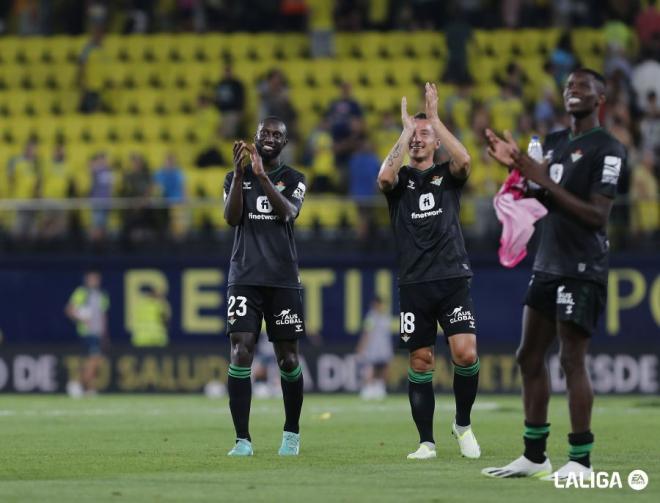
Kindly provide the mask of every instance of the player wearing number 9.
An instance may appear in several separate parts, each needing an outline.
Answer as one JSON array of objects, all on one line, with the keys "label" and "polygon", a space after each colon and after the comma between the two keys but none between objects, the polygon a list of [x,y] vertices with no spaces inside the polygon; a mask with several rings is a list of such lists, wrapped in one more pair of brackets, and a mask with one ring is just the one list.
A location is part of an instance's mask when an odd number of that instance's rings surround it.
[{"label": "player wearing number 9", "polygon": [[228,382],[229,404],[236,432],[236,443],[228,454],[232,456],[252,456],[253,450],[249,427],[249,419],[251,400],[251,367],[262,323],[265,319],[268,338],[273,343],[280,371],[285,412],[285,424],[279,455],[298,455],[300,442],[299,421],[303,400],[303,374],[298,358],[298,339],[305,334],[301,289],[293,225],[302,205],[306,189],[304,175],[281,162],[280,153],[287,143],[287,128],[279,118],[269,117],[259,123],[253,144],[249,145],[242,141],[234,142],[233,155],[234,170],[227,175],[224,185],[224,217],[235,230],[234,241],[228,277],[227,308],[227,333],[230,339],[231,351]]}]

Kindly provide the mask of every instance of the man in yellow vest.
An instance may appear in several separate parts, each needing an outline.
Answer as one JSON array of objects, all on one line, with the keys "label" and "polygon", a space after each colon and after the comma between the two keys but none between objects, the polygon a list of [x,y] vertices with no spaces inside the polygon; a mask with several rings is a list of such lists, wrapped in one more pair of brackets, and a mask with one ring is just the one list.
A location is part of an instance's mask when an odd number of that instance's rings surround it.
[{"label": "man in yellow vest", "polygon": [[132,344],[136,347],[164,347],[168,345],[168,324],[171,316],[171,312],[169,304],[163,294],[157,291],[151,286],[143,287],[142,293],[132,308],[131,317],[131,338]]}]

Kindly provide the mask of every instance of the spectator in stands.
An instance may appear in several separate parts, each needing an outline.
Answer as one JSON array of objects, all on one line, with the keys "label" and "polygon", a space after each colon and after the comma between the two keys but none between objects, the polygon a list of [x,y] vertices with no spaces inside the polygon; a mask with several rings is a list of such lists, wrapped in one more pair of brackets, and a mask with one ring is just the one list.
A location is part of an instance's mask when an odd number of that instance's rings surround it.
[{"label": "spectator in stands", "polygon": [[632,85],[637,95],[639,109],[645,112],[649,104],[648,97],[650,92],[653,92],[655,96],[660,96],[660,62],[649,56],[633,68]]},{"label": "spectator in stands", "polygon": [[93,205],[95,200],[103,202],[111,198],[114,180],[114,175],[108,161],[106,152],[100,152],[92,157],[90,164],[91,178],[91,185],[89,197],[92,199],[92,224],[91,237],[92,241],[96,242],[104,239],[106,235],[109,209]]},{"label": "spectator in stands", "polygon": [[131,199],[130,209],[123,210],[122,242],[129,247],[133,244],[149,240],[156,231],[160,230],[158,210],[151,208],[149,199],[152,194],[152,179],[144,158],[140,154],[134,153],[130,156],[129,166],[123,177],[119,196]]},{"label": "spectator in stands", "polygon": [[330,57],[334,55],[334,35],[333,12],[333,7],[332,3],[325,0],[308,0],[309,8],[308,28],[310,33],[311,51],[311,56],[314,58]]},{"label": "spectator in stands", "polygon": [[497,80],[500,85],[507,86],[511,93],[520,99],[523,95],[523,89],[529,81],[520,66],[514,62],[510,62],[506,67],[504,74],[500,76]]},{"label": "spectator in stands", "polygon": [[[27,141],[22,153],[11,158],[8,162],[6,174],[7,178],[7,194],[9,198],[23,200],[32,199],[38,197],[41,183],[41,169],[37,153],[38,144],[36,139],[32,138]],[[36,217],[37,213],[33,210],[18,205],[13,233],[19,240],[34,236],[36,232]]]},{"label": "spectator in stands", "polygon": [[357,140],[357,150],[351,155],[348,165],[348,195],[357,201],[358,206],[361,217],[358,221],[357,236],[359,240],[364,240],[369,238],[374,225],[373,198],[377,193],[376,179],[380,168],[381,161],[374,152],[373,147],[366,134],[362,134]]},{"label": "spectator in stands", "polygon": [[633,232],[637,235],[645,237],[650,237],[656,232],[660,230],[660,203],[658,199],[660,196],[658,181],[655,172],[655,156],[652,150],[648,149],[643,151],[640,164],[633,171],[631,177],[631,182],[630,199],[633,203],[631,223]]},{"label": "spectator in stands", "polygon": [[364,114],[362,107],[352,94],[352,88],[349,82],[343,82],[341,85],[340,97],[334,100],[330,105],[327,112],[327,116],[330,122],[331,134],[333,139],[335,155],[335,159],[338,169],[345,171],[349,159],[355,149],[357,137],[365,131]]},{"label": "spectator in stands", "polygon": [[172,203],[178,203],[183,201],[185,197],[185,177],[182,169],[178,163],[175,154],[171,152],[166,156],[163,166],[154,174],[154,181],[161,196]]},{"label": "spectator in stands", "polygon": [[221,121],[220,114],[209,97],[203,93],[198,96],[195,117],[194,134],[197,139],[200,146],[199,153],[194,164],[200,168],[225,165],[225,161],[220,150],[218,148]]},{"label": "spectator in stands", "polygon": [[[52,156],[44,165],[42,181],[40,188],[40,196],[45,199],[58,200],[64,199],[70,196],[73,191],[73,186],[70,168],[66,158],[66,152],[64,144],[60,143],[55,145]],[[41,213],[39,234],[41,238],[48,239],[63,239],[67,234],[67,230],[69,226],[69,212],[63,209],[54,208]]]},{"label": "spectator in stands", "polygon": [[337,192],[339,183],[339,174],[335,166],[333,146],[332,138],[329,131],[329,121],[323,117],[319,123],[309,136],[308,143],[306,147],[306,157],[308,158],[311,169],[310,184],[310,190],[314,192]]},{"label": "spectator in stands", "polygon": [[641,45],[642,51],[646,51],[652,47],[654,41],[654,37],[660,36],[660,6],[658,6],[656,0],[647,0],[645,8],[638,13],[635,22],[636,31]]},{"label": "spectator in stands", "polygon": [[259,120],[272,116],[278,117],[287,125],[288,137],[288,143],[283,151],[281,155],[282,162],[289,164],[293,163],[297,146],[298,137],[297,116],[296,112],[289,98],[287,84],[283,73],[278,69],[273,69],[268,72],[265,80],[259,84],[259,90],[260,101],[259,110]]},{"label": "spectator in stands", "polygon": [[356,151],[352,154],[349,161],[348,180],[348,195],[358,200],[363,199],[368,199],[377,194],[377,187],[375,183],[380,166],[381,161],[375,153],[371,143],[366,135],[361,135],[358,139],[357,147]]},{"label": "spectator in stands", "polygon": [[243,83],[234,76],[231,64],[225,64],[223,77],[217,84],[215,88],[215,102],[217,107],[221,114],[221,135],[226,139],[233,139],[241,136],[245,105],[245,92]]},{"label": "spectator in stands", "polygon": [[647,103],[644,108],[645,112],[640,124],[641,143],[644,150],[651,150],[660,151],[660,107],[655,92],[652,91],[647,94]]},{"label": "spectator in stands", "polygon": [[566,31],[561,36],[557,45],[550,55],[550,60],[552,64],[553,75],[558,88],[562,89],[565,81],[570,72],[578,65],[578,61],[574,54],[570,34],[570,32]]},{"label": "spectator in stands", "polygon": [[500,94],[492,99],[489,103],[489,107],[492,120],[492,125],[496,130],[501,131],[508,130],[513,132],[520,115],[524,109],[522,100],[515,94],[515,90],[508,84],[502,84],[500,87]]},{"label": "spectator in stands", "polygon": [[176,156],[171,152],[167,154],[164,164],[161,169],[156,172],[154,176],[154,182],[160,195],[168,201],[169,207],[163,209],[162,213],[165,227],[170,230],[175,237],[180,237],[187,228],[188,221],[186,209],[181,205],[185,198],[185,176],[177,161]]},{"label": "spectator in stands", "polygon": [[77,80],[81,93],[80,112],[89,114],[100,111],[102,107],[103,69],[108,62],[108,58],[103,46],[104,32],[104,26],[100,23],[95,23],[92,27],[91,39],[84,47],[79,59]]}]

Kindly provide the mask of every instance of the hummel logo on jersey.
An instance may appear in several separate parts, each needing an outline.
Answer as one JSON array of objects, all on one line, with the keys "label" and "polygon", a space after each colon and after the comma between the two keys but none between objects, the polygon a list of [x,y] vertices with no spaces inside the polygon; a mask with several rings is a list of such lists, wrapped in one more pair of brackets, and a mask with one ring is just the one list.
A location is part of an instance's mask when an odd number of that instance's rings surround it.
[{"label": "hummel logo on jersey", "polygon": [[251,182],[249,181],[244,181],[243,184],[243,190],[251,190]]},{"label": "hummel logo on jersey", "polygon": [[407,188],[413,190],[415,189],[415,184],[413,180],[409,180],[408,183]]},{"label": "hummel logo on jersey", "polygon": [[434,176],[431,181],[430,183],[437,186],[440,186],[443,180],[443,178],[442,176],[438,177],[439,176]]},{"label": "hummel logo on jersey", "polygon": [[571,159],[573,163],[575,163],[581,159],[583,155],[581,150],[579,148],[578,150],[572,153],[571,155]]},{"label": "hummel logo on jersey", "polygon": [[[297,325],[296,332],[302,331],[302,321],[296,313],[290,314],[291,309],[283,309],[280,314],[273,316],[276,320],[276,325]],[[298,330],[298,326],[300,326],[300,330]]]},{"label": "hummel logo on jersey", "polygon": [[572,314],[573,312],[574,303],[573,296],[572,292],[565,292],[565,285],[560,285],[557,290],[557,298],[556,303],[559,305],[565,305],[566,307],[565,314]]},{"label": "hummel logo on jersey", "polygon": [[[474,319],[470,311],[463,311],[463,306],[457,306],[452,312],[446,315],[450,317],[449,321],[451,325],[452,324],[459,322],[465,321],[474,322]],[[474,328],[471,324],[470,328]]]},{"label": "hummel logo on jersey", "polygon": [[278,191],[281,192],[286,188],[285,184],[281,181],[279,181],[275,186]]},{"label": "hummel logo on jersey", "polygon": [[548,161],[552,159],[552,156],[554,152],[554,150],[550,150],[548,151],[547,151],[544,157],[544,159]]},{"label": "hummel logo on jersey", "polygon": [[267,196],[259,196],[256,202],[256,206],[257,210],[261,213],[271,213],[272,211],[272,207],[269,200]]},{"label": "hummel logo on jersey", "polygon": [[232,318],[228,319],[229,324],[232,325],[237,321],[236,318]]}]

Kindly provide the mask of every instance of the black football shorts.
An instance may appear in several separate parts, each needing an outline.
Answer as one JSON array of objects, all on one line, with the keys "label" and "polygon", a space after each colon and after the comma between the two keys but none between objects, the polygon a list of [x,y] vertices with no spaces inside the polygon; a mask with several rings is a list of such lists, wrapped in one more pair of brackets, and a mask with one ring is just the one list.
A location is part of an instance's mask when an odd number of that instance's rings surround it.
[{"label": "black football shorts", "polygon": [[437,324],[440,324],[446,337],[461,333],[476,333],[476,323],[472,298],[470,292],[470,278],[453,278],[421,283],[400,285],[399,289],[400,303],[400,347],[413,351],[423,347],[434,346],[437,338]]},{"label": "black football shorts", "polygon": [[590,336],[595,329],[599,318],[605,309],[607,295],[606,286],[592,281],[549,274],[541,272],[535,272],[530,281],[524,304],[540,311],[543,315],[552,320],[575,323]]},{"label": "black football shorts", "polygon": [[233,332],[245,332],[260,335],[262,320],[265,320],[267,333],[269,341],[295,340],[305,335],[305,328],[303,316],[302,290],[290,288],[280,288],[260,286],[233,285],[228,288],[227,297],[227,336]]}]

